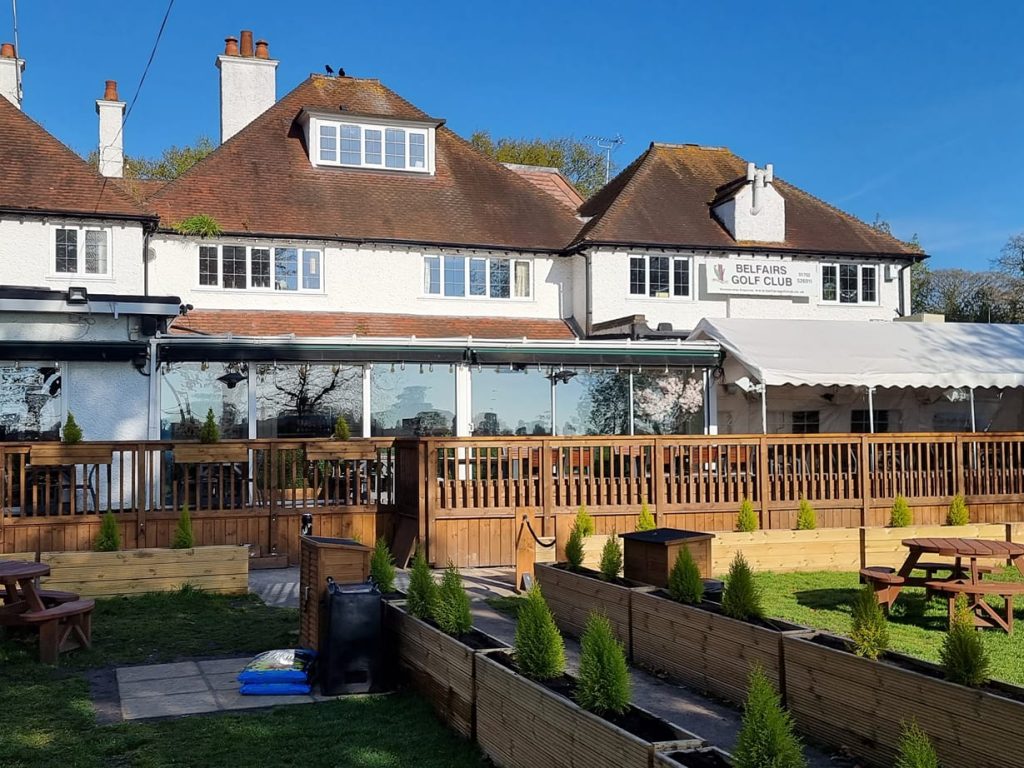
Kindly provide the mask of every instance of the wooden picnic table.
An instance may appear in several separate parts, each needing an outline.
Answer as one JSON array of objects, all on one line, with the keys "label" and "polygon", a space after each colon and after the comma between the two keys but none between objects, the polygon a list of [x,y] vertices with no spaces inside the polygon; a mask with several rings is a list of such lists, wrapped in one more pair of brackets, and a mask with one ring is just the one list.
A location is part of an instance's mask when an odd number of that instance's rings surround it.
[{"label": "wooden picnic table", "polygon": [[0,610],[0,617],[13,615],[27,611],[43,611],[46,607],[35,585],[35,580],[40,577],[49,575],[50,567],[44,563],[17,561],[0,561],[0,582],[4,587],[4,605]]}]

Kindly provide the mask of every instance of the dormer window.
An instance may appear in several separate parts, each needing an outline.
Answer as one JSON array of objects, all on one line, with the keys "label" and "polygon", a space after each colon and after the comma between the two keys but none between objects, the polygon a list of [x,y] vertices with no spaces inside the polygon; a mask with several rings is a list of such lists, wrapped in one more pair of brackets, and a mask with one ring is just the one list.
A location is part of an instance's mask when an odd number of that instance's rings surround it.
[{"label": "dormer window", "polygon": [[388,120],[343,120],[316,115],[308,115],[307,135],[311,137],[311,161],[317,166],[333,166],[427,173],[432,173],[434,169],[433,153],[436,124],[414,124]]}]

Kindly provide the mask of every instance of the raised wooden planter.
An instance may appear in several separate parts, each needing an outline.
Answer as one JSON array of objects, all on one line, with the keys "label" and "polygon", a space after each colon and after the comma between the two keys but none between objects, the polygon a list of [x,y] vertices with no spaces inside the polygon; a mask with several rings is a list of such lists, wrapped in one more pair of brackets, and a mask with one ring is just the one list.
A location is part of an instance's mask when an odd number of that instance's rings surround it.
[{"label": "raised wooden planter", "polygon": [[209,463],[214,464],[243,463],[249,460],[249,445],[244,442],[218,442],[216,443],[176,443],[173,448],[173,462],[178,463]]},{"label": "raised wooden planter", "polygon": [[327,460],[375,460],[377,456],[377,447],[374,443],[355,440],[345,441],[328,439],[319,441],[305,443],[305,458],[310,461]]},{"label": "raised wooden planter", "polygon": [[673,601],[663,592],[634,591],[631,597],[631,621],[633,660],[637,664],[667,673],[691,687],[708,692],[736,704],[742,704],[746,698],[748,677],[753,664],[760,664],[770,681],[779,689],[782,682],[782,637],[789,634],[810,634],[808,629],[777,620],[768,620],[771,626],[735,620],[722,614],[719,606],[708,603],[696,607]]},{"label": "raised wooden planter", "polygon": [[56,443],[40,443],[32,445],[30,449],[29,461],[32,466],[62,466],[80,464],[92,465],[97,464],[107,465],[112,463],[113,445],[109,443],[97,443],[85,442],[72,444]]},{"label": "raised wooden planter", "polygon": [[517,673],[494,654],[480,654],[476,661],[477,709],[477,743],[497,765],[506,768],[647,768],[658,751],[675,751],[703,745],[702,739],[676,726],[660,720],[638,708],[633,710],[657,721],[664,726],[665,740],[650,741],[633,734],[612,722],[584,710],[568,698]]},{"label": "raised wooden planter", "polygon": [[629,654],[631,645],[630,618],[631,595],[637,589],[644,589],[646,585],[621,579],[617,582],[603,581],[598,572],[585,569],[578,571],[569,570],[564,564],[550,565],[537,563],[535,567],[535,577],[558,626],[564,633],[577,637],[581,636],[591,613],[595,611],[602,613],[609,619],[615,635]]},{"label": "raised wooden planter", "polygon": [[846,650],[847,641],[830,635],[816,634],[808,637],[784,637],[786,700],[797,727],[811,739],[833,747],[842,746],[877,768],[892,766],[900,738],[901,720],[914,720],[929,735],[943,766],[1024,766],[1024,688],[996,682],[978,690],[946,682],[938,666],[897,654],[888,654],[889,660],[870,661]]},{"label": "raised wooden planter", "polygon": [[[54,552],[42,553],[40,560],[51,567],[51,575],[41,580],[46,589],[75,592],[83,597],[105,597],[177,590],[185,584],[210,592],[226,594],[245,594],[248,590],[249,554],[248,545],[198,546],[191,549],[139,549],[109,552]],[[35,556],[10,555],[15,559],[31,559]]]},{"label": "raised wooden planter", "polygon": [[702,747],[696,749],[660,754],[655,757],[654,768],[730,768],[734,764],[731,755],[716,747]]},{"label": "raised wooden planter", "polygon": [[408,674],[416,690],[429,701],[445,722],[460,734],[468,738],[475,737],[476,709],[476,694],[475,677],[476,661],[481,651],[508,648],[505,643],[475,629],[467,638],[459,639],[450,636],[428,623],[414,617],[400,603],[388,603],[385,607],[385,623],[393,635],[400,664]]}]

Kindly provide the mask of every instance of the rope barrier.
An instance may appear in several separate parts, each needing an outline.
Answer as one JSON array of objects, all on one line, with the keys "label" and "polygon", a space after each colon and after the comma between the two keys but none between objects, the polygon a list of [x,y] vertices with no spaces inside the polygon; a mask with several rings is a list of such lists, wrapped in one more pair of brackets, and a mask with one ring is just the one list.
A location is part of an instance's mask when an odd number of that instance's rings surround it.
[{"label": "rope barrier", "polygon": [[545,548],[549,548],[555,546],[555,541],[545,543],[538,537],[531,524],[527,515],[524,515],[522,521],[521,528],[524,524],[537,544],[538,545]]}]

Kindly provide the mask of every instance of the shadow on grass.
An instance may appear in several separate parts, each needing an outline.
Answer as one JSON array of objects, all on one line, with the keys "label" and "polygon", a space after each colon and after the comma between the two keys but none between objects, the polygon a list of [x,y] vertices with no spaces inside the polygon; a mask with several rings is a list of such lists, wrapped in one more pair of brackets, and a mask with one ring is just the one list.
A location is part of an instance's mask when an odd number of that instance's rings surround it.
[{"label": "shadow on grass", "polygon": [[[927,599],[923,591],[903,591],[888,617],[890,623],[912,626],[925,630],[946,631],[948,624],[945,602],[937,598]],[[794,597],[799,605],[814,610],[824,610],[851,615],[853,602],[859,590],[850,588],[803,590],[795,592]]]}]

